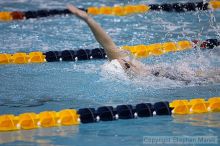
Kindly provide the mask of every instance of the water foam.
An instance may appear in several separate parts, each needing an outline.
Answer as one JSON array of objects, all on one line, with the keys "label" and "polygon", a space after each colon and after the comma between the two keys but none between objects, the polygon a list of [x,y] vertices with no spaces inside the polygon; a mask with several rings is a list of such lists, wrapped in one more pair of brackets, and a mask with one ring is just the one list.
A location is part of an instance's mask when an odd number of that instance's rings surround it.
[{"label": "water foam", "polygon": [[218,64],[219,60],[220,61],[216,54],[212,52],[216,50],[207,51],[203,52],[203,51],[196,50],[191,52],[185,56],[178,60],[174,62],[165,62],[154,64],[149,64],[145,66],[153,72],[157,70],[160,74],[160,76],[156,76],[152,74],[144,77],[139,77],[131,78],[125,74],[123,70],[119,69],[110,63],[106,63],[100,67],[102,79],[115,81],[119,81],[123,84],[134,84],[141,87],[141,86],[145,88],[149,87],[156,88],[167,88],[187,86],[192,86],[205,85],[211,83],[220,83],[220,71],[219,67],[212,65],[214,64]]}]

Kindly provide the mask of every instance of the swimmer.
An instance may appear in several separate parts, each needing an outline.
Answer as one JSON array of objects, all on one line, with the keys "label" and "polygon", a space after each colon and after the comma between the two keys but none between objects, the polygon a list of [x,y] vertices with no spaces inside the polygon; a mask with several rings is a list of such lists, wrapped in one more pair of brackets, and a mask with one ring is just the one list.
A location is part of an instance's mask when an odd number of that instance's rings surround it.
[{"label": "swimmer", "polygon": [[147,69],[144,64],[134,58],[131,57],[127,51],[123,50],[116,46],[116,45],[111,38],[97,22],[85,12],[79,9],[72,5],[68,5],[68,9],[75,15],[86,22],[93,33],[96,39],[99,43],[104,49],[106,53],[108,60],[112,62],[120,64],[120,65],[124,70],[127,73],[133,76],[142,75],[140,76],[145,76],[150,73],[150,70]]},{"label": "swimmer", "polygon": [[180,77],[173,76],[173,75],[168,73],[168,72],[161,69],[152,71],[145,65],[141,62],[137,60],[133,57],[125,50],[123,50],[116,46],[116,45],[111,38],[97,22],[85,12],[79,9],[72,5],[67,5],[68,9],[76,16],[85,22],[89,27],[94,35],[96,39],[102,47],[103,47],[110,62],[116,64],[117,66],[121,66],[125,72],[126,73],[130,76],[132,77],[139,76],[144,76],[153,75],[159,77],[163,77],[168,78],[172,80],[178,80],[182,81],[187,82],[187,83],[191,81],[185,79],[180,76]]}]

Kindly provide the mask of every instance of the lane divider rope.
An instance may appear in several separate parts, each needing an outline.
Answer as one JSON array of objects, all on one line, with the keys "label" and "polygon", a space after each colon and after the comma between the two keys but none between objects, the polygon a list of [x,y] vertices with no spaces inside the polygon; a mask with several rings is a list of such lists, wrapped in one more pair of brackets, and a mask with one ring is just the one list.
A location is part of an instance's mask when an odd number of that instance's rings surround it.
[{"label": "lane divider rope", "polygon": [[[107,15],[124,16],[139,13],[145,13],[149,11],[149,10],[154,11],[178,12],[194,11],[201,10],[209,10],[207,9],[215,10],[220,8],[220,1],[213,1],[215,0],[208,2],[182,3],[164,4],[158,5],[160,4],[153,4],[147,5],[143,4],[137,5],[115,6],[112,7],[108,6],[96,7],[80,8],[82,10],[92,15]],[[50,10],[44,9],[43,10],[31,11],[19,11],[7,12],[9,11],[0,12],[0,21],[6,21],[19,20],[44,17],[59,15],[63,15],[70,14],[72,13],[67,9],[54,9]]]},{"label": "lane divider rope", "polygon": [[174,52],[187,50],[199,47],[200,48],[202,49],[207,48],[214,48],[215,46],[219,46],[220,44],[217,39],[209,39],[205,41],[204,42],[196,40],[190,41],[186,40],[175,42],[156,43],[154,44],[146,45],[140,44],[142,45],[128,46],[122,46],[122,48],[129,51],[135,56],[139,58],[145,58],[151,56],[159,56],[170,52]]},{"label": "lane divider rope", "polygon": [[[0,54],[0,64],[19,64],[40,63],[48,62],[67,61],[89,60],[96,59],[106,59],[107,57],[105,52],[103,48],[97,48],[93,49],[83,49],[75,50],[53,51],[49,51],[44,53],[42,52],[32,52],[28,54],[24,53],[6,54],[7,53]],[[175,42],[171,42],[159,43],[147,45],[123,46],[121,48],[125,50],[130,51],[135,57],[140,58],[148,57],[153,56],[158,56],[171,52],[182,51],[195,48],[206,49],[211,49],[215,47],[220,45],[220,41],[216,39],[209,39],[205,41],[200,41],[196,40],[192,41],[186,41],[186,40]]]},{"label": "lane divider rope", "polygon": [[31,112],[21,114],[17,116],[13,115],[14,114],[2,115],[0,117],[0,131],[10,131],[23,129],[26,130],[39,128],[43,128],[59,126],[78,125],[79,123],[78,119],[79,117],[76,110],[70,109],[65,109],[58,112],[52,111],[45,111],[38,114]]},{"label": "lane divider rope", "polygon": [[215,97],[208,99],[208,101],[204,101],[206,100],[202,98],[193,99],[189,101],[187,100],[175,100],[173,101],[169,104],[170,108],[173,108],[172,113],[175,114],[179,114],[177,115],[184,114],[195,114],[211,112],[216,112],[220,111],[220,97]]},{"label": "lane divider rope", "polygon": [[74,109],[65,109],[58,112],[54,111],[44,111],[38,114],[31,112],[21,114],[17,116],[10,114],[0,115],[0,132],[8,131],[21,130],[26,130],[40,128],[45,128],[59,126],[64,126],[77,125],[87,123],[93,123],[101,121],[114,121],[120,119],[129,119],[149,117],[164,115],[178,115],[195,114],[199,114],[216,112],[220,112],[220,97],[212,97],[207,100],[200,98],[193,99],[189,100],[175,100],[171,102],[165,101],[157,102],[153,104],[149,103],[141,103],[134,106],[129,104],[127,105],[119,105],[115,107],[111,106],[103,106],[96,108],[98,109],[92,108],[82,108],[77,111]]}]

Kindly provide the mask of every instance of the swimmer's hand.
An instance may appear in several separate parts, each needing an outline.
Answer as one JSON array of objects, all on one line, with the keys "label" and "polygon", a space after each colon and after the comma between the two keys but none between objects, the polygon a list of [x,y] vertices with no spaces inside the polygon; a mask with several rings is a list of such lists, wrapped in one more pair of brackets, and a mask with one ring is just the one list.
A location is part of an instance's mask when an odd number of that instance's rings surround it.
[{"label": "swimmer's hand", "polygon": [[67,7],[69,11],[70,11],[79,18],[85,20],[87,20],[89,17],[87,13],[81,10],[70,4],[68,4]]}]

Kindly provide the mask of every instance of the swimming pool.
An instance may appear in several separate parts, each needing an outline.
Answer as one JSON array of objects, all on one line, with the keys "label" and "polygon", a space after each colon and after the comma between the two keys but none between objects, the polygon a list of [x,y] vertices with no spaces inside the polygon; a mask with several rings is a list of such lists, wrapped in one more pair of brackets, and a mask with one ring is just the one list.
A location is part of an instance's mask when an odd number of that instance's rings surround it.
[{"label": "swimming pool", "polygon": [[[77,109],[87,107],[97,107],[105,105],[134,104],[142,102],[146,102],[171,101],[175,99],[190,99],[198,97],[202,97],[207,98],[220,95],[220,82],[212,79],[208,79],[192,78],[192,83],[188,84],[163,78],[158,78],[151,76],[144,79],[129,80],[126,78],[111,76],[102,71],[102,66],[107,60],[94,60],[88,61],[19,65],[0,65],[0,72],[1,79],[0,84],[0,114],[18,114],[33,111],[37,113],[46,110],[60,110],[66,108],[72,108]],[[110,122],[101,122],[93,124],[84,124],[79,126],[59,127],[26,131],[21,131],[0,133],[0,144],[5,145],[119,145],[143,145],[143,136],[220,136],[219,122],[220,118],[219,113],[210,114],[179,116],[175,117],[167,116],[162,116],[146,118],[141,118],[134,120],[121,120]],[[125,45],[148,44],[161,42],[198,39],[203,40],[211,38],[215,38],[219,39],[219,24],[220,16],[219,11],[202,11],[198,12],[177,13],[153,12],[122,17],[110,16],[93,16],[106,30],[113,38],[117,45]],[[99,46],[93,37],[86,24],[72,16],[57,16],[38,19],[0,23],[0,34],[1,52],[12,53],[20,51],[24,52],[57,50],[74,49],[84,48],[89,49],[94,48]],[[167,54],[157,57],[151,57],[143,60],[143,62],[148,64],[151,68],[158,67],[171,67],[172,72],[178,72],[179,70],[192,71],[196,68],[203,70],[205,73],[210,74],[212,70],[220,70],[219,49],[207,50],[203,51],[196,49],[187,51]],[[36,10],[42,8],[64,8],[68,0],[62,2],[58,1],[46,1],[23,0],[15,2],[0,2],[2,6],[3,10]],[[74,4],[78,6],[86,7],[94,5],[99,6],[104,2],[98,1],[94,2],[80,1],[75,1]],[[136,3],[132,2],[111,1],[113,2],[105,2],[106,5]],[[176,2],[180,1],[162,1],[152,0],[147,3]],[[218,74],[212,75],[216,78],[219,78],[219,71]]]}]

